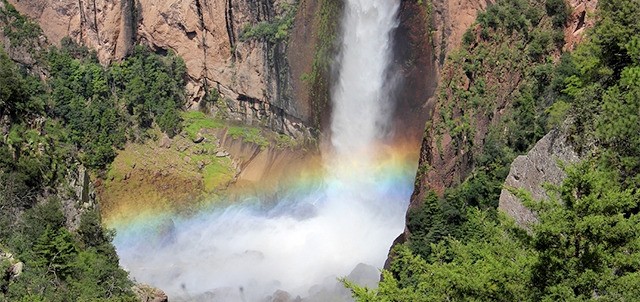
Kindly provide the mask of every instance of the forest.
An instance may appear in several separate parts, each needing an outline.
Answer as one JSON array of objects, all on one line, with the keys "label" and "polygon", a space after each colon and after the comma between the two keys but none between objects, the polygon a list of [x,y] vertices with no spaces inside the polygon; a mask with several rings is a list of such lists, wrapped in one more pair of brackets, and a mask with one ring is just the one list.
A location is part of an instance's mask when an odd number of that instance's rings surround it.
[{"label": "forest", "polygon": [[[114,232],[103,228],[98,208],[90,208],[84,211],[78,221],[70,222],[65,217],[65,204],[77,202],[70,192],[68,170],[83,165],[99,175],[114,158],[118,148],[122,148],[127,141],[141,140],[149,135],[148,128],[157,127],[172,137],[182,128],[179,113],[184,102],[185,66],[181,59],[173,55],[162,56],[152,53],[148,48],[139,46],[124,60],[105,67],[99,64],[94,52],[68,38],[62,39],[61,46],[39,49],[32,45],[41,33],[39,26],[17,12],[12,6],[5,2],[5,9],[1,10],[0,21],[5,24],[4,31],[14,45],[27,45],[47,75],[44,80],[9,58],[5,50],[0,47],[0,115],[5,136],[0,144],[0,252],[8,253],[11,257],[0,257],[0,301],[136,301],[128,274],[118,265],[118,257],[112,243]],[[18,258],[24,265],[20,278],[12,278],[11,267]]]}]

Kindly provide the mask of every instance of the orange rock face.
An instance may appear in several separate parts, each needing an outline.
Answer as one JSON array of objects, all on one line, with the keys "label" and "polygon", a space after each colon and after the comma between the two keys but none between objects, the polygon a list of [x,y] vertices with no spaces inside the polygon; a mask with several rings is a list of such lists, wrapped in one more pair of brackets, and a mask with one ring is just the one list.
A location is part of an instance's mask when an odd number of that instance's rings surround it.
[{"label": "orange rock face", "polygon": [[217,88],[225,99],[230,100],[230,109],[237,114],[236,118],[250,121],[267,117],[267,123],[283,129],[288,126],[292,132],[301,131],[294,121],[305,120],[305,105],[291,101],[291,82],[299,81],[301,74],[290,74],[286,57],[288,45],[284,42],[270,42],[265,39],[241,39],[242,32],[248,27],[263,22],[272,22],[282,14],[285,6],[292,0],[268,0],[261,1],[239,0],[166,0],[162,1],[106,0],[43,0],[29,1],[9,0],[19,11],[37,21],[41,26],[50,43],[58,44],[63,37],[67,36],[97,51],[99,60],[104,64],[121,59],[129,53],[136,42],[147,45],[159,53],[174,52],[183,58],[186,64],[189,81],[187,88],[191,102],[188,107],[196,105],[209,88]]}]

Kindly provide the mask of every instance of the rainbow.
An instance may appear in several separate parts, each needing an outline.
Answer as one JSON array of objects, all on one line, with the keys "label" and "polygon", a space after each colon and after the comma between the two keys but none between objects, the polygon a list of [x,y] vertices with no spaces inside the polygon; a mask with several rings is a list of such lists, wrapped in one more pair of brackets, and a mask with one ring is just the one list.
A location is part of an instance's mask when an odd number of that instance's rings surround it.
[{"label": "rainbow", "polygon": [[[271,183],[262,187],[258,183],[248,189],[242,187],[238,188],[229,187],[230,194],[213,195],[201,202],[194,204],[182,204],[158,203],[150,200],[146,203],[124,204],[115,205],[103,210],[101,214],[106,227],[121,232],[126,232],[130,229],[138,226],[153,225],[157,224],[156,222],[178,217],[188,217],[196,213],[220,211],[230,206],[241,204],[247,207],[262,207],[265,200],[271,200],[280,196],[285,196],[287,200],[303,200],[303,197],[319,190],[330,181],[325,166],[320,163],[319,155],[311,154],[307,160],[307,164],[299,171],[291,171],[292,173],[283,179],[276,179],[271,181],[278,184],[275,188]],[[378,144],[378,148],[383,150],[370,167],[377,175],[377,182],[380,187],[403,192],[414,189],[412,185],[417,163],[417,148],[414,143],[400,143],[393,147],[383,144]],[[355,173],[352,177],[358,177]]]},{"label": "rainbow", "polygon": [[[293,293],[306,294],[305,284],[318,284],[332,271],[346,276],[357,263],[364,262],[379,266],[384,262],[389,245],[404,227],[404,215],[413,186],[417,161],[416,144],[401,144],[394,146],[378,144],[376,154],[363,166],[362,157],[371,154],[355,154],[339,164],[340,168],[329,171],[315,159],[304,169],[277,180],[277,189],[270,185],[265,188],[254,187],[250,190],[233,192],[233,198],[216,197],[190,206],[153,203],[115,206],[103,214],[107,227],[117,230],[114,242],[123,265],[136,280],[157,286],[174,296],[187,296],[228,288],[243,288],[243,294],[258,299],[278,289],[284,288]],[[316,265],[309,265],[303,255],[310,255]],[[305,282],[298,281],[304,275]]]}]

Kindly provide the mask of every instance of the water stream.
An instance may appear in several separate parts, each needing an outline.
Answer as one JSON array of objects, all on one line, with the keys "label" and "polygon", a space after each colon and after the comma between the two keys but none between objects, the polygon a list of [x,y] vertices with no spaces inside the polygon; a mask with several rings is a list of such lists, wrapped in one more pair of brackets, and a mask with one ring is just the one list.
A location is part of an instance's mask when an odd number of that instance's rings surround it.
[{"label": "water stream", "polygon": [[362,282],[375,283],[393,239],[403,231],[405,213],[412,187],[416,164],[408,161],[403,148],[392,144],[390,117],[393,105],[387,93],[389,84],[388,66],[391,59],[392,32],[397,25],[398,0],[346,0],[345,6],[341,52],[337,62],[339,76],[332,93],[333,107],[329,146],[323,147],[324,176],[311,182],[292,183],[280,194],[277,202],[266,205],[257,197],[247,196],[244,201],[225,208],[207,208],[187,217],[173,216],[169,213],[159,213],[134,221],[123,222],[115,225],[118,233],[115,242],[122,264],[136,280],[161,288],[170,295],[170,300],[265,301],[278,290],[285,291],[293,297],[299,296],[308,301],[349,301],[349,295],[336,281],[337,277],[349,276]]}]

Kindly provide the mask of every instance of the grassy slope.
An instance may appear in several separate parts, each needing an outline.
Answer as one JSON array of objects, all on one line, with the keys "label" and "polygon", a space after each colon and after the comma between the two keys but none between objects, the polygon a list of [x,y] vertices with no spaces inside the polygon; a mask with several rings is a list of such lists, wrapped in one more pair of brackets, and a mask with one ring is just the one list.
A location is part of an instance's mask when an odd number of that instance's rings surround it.
[{"label": "grassy slope", "polygon": [[[162,138],[162,134],[157,129],[152,135],[161,139],[150,139],[142,143],[129,143],[120,151],[110,167],[103,182],[99,184],[99,192],[102,203],[102,210],[107,221],[118,215],[152,209],[163,210],[188,207],[207,199],[214,199],[224,194],[226,189],[234,180],[238,172],[232,160],[219,145],[220,139],[216,136],[224,130],[231,139],[240,139],[247,143],[252,143],[264,149],[271,146],[278,148],[296,147],[300,143],[285,136],[260,128],[230,124],[217,118],[208,117],[203,112],[183,112],[184,130],[172,139]],[[193,140],[201,135],[205,138],[202,142],[194,144]]]}]

